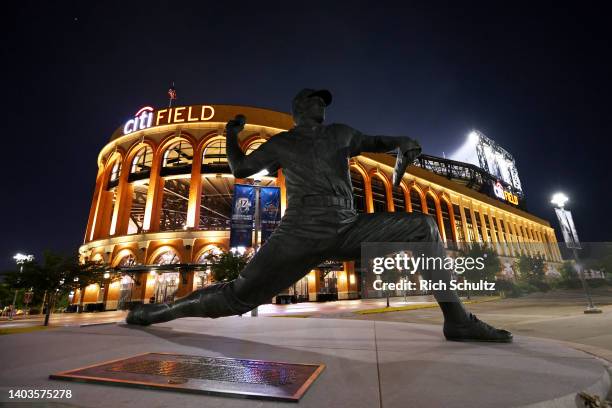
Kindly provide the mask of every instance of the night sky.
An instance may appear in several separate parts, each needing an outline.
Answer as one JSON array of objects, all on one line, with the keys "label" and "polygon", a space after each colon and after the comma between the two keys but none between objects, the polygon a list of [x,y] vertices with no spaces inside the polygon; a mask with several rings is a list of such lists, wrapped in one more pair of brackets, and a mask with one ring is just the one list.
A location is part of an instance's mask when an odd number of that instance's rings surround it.
[{"label": "night sky", "polygon": [[0,268],[10,267],[15,251],[39,254],[46,248],[69,253],[82,243],[95,182],[97,155],[114,131],[144,105],[165,106],[168,86],[175,81],[179,104],[245,104],[288,112],[292,96],[303,87],[326,87],[335,95],[326,121],[346,123],[366,133],[410,136],[419,140],[428,154],[449,155],[463,144],[469,131],[475,127],[514,154],[530,212],[553,222],[554,213],[549,202],[552,193],[562,189],[568,196],[582,241],[612,241],[610,170],[610,99],[612,92],[609,18],[604,9],[537,6],[502,7],[495,2],[447,5],[428,2],[408,4],[398,8],[374,2],[351,2],[345,7],[309,2],[255,3],[178,1],[161,5],[156,2],[121,2],[96,5],[84,1],[52,3],[13,2],[3,8],[2,65],[4,88],[2,100],[2,170]]}]

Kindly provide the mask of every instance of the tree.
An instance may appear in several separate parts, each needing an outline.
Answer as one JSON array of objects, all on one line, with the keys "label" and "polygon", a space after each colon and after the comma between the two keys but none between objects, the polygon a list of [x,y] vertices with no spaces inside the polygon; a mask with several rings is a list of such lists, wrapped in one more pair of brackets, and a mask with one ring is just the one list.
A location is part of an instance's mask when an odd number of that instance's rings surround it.
[{"label": "tree", "polygon": [[521,255],[518,262],[519,280],[529,285],[533,286],[542,291],[545,291],[549,289],[549,285],[545,281],[545,267],[544,258],[541,256],[537,256],[533,257],[529,256]]},{"label": "tree", "polygon": [[81,264],[76,257],[68,257],[45,250],[41,263],[35,260],[23,263],[20,268],[7,274],[6,281],[12,288],[31,289],[39,293],[47,293],[45,325],[48,325],[49,316],[55,300],[71,290],[84,289],[88,284],[101,282],[107,266],[102,263],[89,261]]},{"label": "tree", "polygon": [[[481,268],[466,268],[465,272],[462,275],[465,280],[474,281],[478,281],[483,280],[488,281],[495,280],[497,275],[501,269],[501,265],[498,254],[493,248],[479,244],[475,244],[462,253],[466,259],[480,260],[484,266]],[[471,292],[468,288],[467,295],[469,300],[471,297]]]},{"label": "tree", "polygon": [[250,257],[246,254],[242,255],[230,251],[214,254],[209,254],[206,258],[211,264],[211,270],[213,278],[216,282],[230,281],[236,279],[241,271],[242,271],[248,262]]}]

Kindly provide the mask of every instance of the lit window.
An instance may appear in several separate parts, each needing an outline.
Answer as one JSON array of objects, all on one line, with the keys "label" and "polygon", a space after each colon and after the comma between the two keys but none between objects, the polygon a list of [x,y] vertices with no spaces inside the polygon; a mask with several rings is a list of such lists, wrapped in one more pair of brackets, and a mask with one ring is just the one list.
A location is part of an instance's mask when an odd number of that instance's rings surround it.
[{"label": "lit window", "polygon": [[205,148],[203,152],[203,158],[202,163],[205,165],[210,165],[227,164],[226,142],[224,137],[218,137],[209,142]]},{"label": "lit window", "polygon": [[168,250],[158,255],[153,263],[153,264],[158,265],[167,265],[176,264],[180,263],[180,260],[177,254],[172,250]]},{"label": "lit window", "polygon": [[133,160],[130,173],[134,174],[135,173],[147,172],[151,170],[152,163],[153,159],[153,152],[151,147],[146,147],[141,149],[136,155]]},{"label": "lit window", "polygon": [[174,167],[187,166],[191,165],[193,158],[193,148],[190,143],[185,141],[181,141],[172,145],[164,152],[163,159],[163,167]]},{"label": "lit window", "polygon": [[114,163],[111,172],[109,181],[112,182],[118,180],[121,170],[121,160],[117,159]]}]

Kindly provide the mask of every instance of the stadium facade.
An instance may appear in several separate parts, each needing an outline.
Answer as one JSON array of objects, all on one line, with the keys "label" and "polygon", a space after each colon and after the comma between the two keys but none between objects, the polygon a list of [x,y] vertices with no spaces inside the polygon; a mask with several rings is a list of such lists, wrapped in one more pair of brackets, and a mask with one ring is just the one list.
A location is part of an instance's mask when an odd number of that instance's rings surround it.
[{"label": "stadium facade", "polygon": [[[84,287],[72,294],[71,302],[92,310],[126,308],[137,302],[165,302],[185,295],[212,282],[207,255],[228,250],[233,187],[235,183],[248,184],[254,180],[233,178],[226,159],[224,128],[227,121],[240,112],[249,119],[240,137],[241,148],[248,154],[274,135],[294,126],[289,114],[253,107],[226,105],[193,105],[158,109],[144,107],[117,129],[98,155],[98,172],[83,245],[79,249],[81,259],[105,262],[112,272],[105,282]],[[362,212],[399,211],[427,213],[437,220],[442,238],[450,250],[459,250],[474,242],[489,243],[498,251],[502,263],[500,274],[512,274],[513,261],[520,253],[543,256],[550,271],[561,261],[554,230],[548,222],[529,213],[524,208],[524,196],[511,184],[497,179],[476,165],[424,155],[406,173],[399,188],[394,188],[390,182],[395,158],[387,154],[364,154],[350,160],[356,210]],[[294,301],[358,298],[363,295],[363,278],[353,262],[336,263],[326,262],[314,270],[286,292]],[[281,212],[287,204],[281,169],[277,174],[264,177],[259,184],[279,186],[281,190]]]}]

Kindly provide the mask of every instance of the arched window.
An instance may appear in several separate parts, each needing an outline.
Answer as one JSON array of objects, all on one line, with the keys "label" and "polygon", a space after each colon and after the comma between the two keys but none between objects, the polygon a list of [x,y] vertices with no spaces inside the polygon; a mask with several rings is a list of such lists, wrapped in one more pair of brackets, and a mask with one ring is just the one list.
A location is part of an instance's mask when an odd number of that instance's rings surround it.
[{"label": "arched window", "polygon": [[435,218],[437,216],[435,200],[433,196],[427,192],[426,197],[427,213]]},{"label": "arched window", "polygon": [[155,265],[167,265],[176,264],[180,263],[180,259],[176,252],[173,250],[168,250],[158,254],[153,263]]},{"label": "arched window", "polygon": [[151,147],[147,146],[140,149],[133,159],[130,171],[130,174],[141,174],[146,173],[147,176],[150,172],[153,160],[153,151]]},{"label": "arched window", "polygon": [[132,266],[136,265],[136,260],[134,256],[130,253],[126,253],[120,260],[117,265],[117,267],[122,268],[132,267]]},{"label": "arched window", "polygon": [[113,162],[112,166],[111,171],[109,175],[108,185],[107,187],[109,190],[118,185],[121,170],[122,166],[122,162],[120,158],[118,158]]},{"label": "arched window", "polygon": [[393,190],[393,196],[394,206],[395,212],[406,212],[407,208],[405,200],[404,190],[400,187],[395,187],[394,185]]},{"label": "arched window", "polygon": [[441,200],[440,203],[442,218],[442,222],[447,243],[448,242],[454,242],[455,240],[453,234],[453,229],[450,215],[451,209],[450,204],[445,200]]},{"label": "arched window", "polygon": [[465,238],[463,228],[463,224],[460,211],[460,207],[457,204],[453,205],[453,214],[455,222],[456,233],[457,241],[460,242],[465,242]]},{"label": "arched window", "polygon": [[208,264],[211,262],[208,258],[209,256],[214,255],[218,255],[222,253],[222,251],[219,247],[215,246],[213,246],[206,250],[201,253],[196,261],[197,264]]},{"label": "arched window", "polygon": [[173,178],[165,179],[163,187],[163,192],[161,206],[159,231],[174,231],[184,229],[187,224],[187,217],[190,186],[190,178],[186,176],[182,178]]},{"label": "arched window", "polygon": [[353,191],[354,207],[358,213],[366,213],[365,187],[365,183],[362,174],[357,170],[351,167],[350,174]]},{"label": "arched window", "polygon": [[193,148],[191,144],[184,140],[182,140],[173,144],[167,148],[163,155],[162,168],[185,168],[191,166],[193,158]]},{"label": "arched window", "polygon": [[387,212],[387,201],[385,184],[380,178],[376,176],[371,177],[372,194],[373,200],[374,212]]},{"label": "arched window", "polygon": [[258,149],[262,144],[266,142],[267,141],[263,139],[259,139],[249,145],[245,152],[245,155],[249,155],[250,154],[254,151]]},{"label": "arched window", "polygon": [[235,181],[233,177],[220,177],[213,175],[203,175],[201,179],[200,215],[199,226],[199,230],[229,230],[232,210],[232,201]]},{"label": "arched window", "polygon": [[212,166],[227,165],[226,141],[224,137],[220,136],[212,139],[206,146],[203,151],[202,164]]},{"label": "arched window", "polygon": [[421,196],[417,190],[416,188],[411,188],[410,191],[410,196],[412,211],[413,212],[423,213],[422,205]]}]

